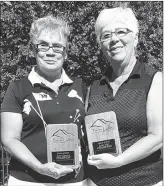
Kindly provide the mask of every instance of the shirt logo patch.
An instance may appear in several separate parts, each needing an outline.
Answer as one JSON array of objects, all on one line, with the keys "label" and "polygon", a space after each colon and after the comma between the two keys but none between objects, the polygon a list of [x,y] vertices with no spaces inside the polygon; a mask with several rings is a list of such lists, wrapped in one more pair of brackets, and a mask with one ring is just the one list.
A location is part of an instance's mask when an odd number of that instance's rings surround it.
[{"label": "shirt logo patch", "polygon": [[40,93],[32,93],[34,97],[37,101],[41,101],[52,100],[52,98],[47,94],[42,92]]},{"label": "shirt logo patch", "polygon": [[75,97],[77,98],[82,102],[83,102],[82,97],[79,96],[76,90],[71,90],[68,95],[68,97],[73,97],[71,98]]},{"label": "shirt logo patch", "polygon": [[23,112],[27,114],[28,116],[31,110],[31,105],[32,105],[30,101],[27,99],[25,99],[24,102]]}]

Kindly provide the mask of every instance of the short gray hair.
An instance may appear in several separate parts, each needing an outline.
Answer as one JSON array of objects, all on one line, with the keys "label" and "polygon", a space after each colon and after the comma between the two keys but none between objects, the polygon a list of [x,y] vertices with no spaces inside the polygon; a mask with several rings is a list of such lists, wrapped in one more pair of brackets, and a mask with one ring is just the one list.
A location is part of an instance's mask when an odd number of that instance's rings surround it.
[{"label": "short gray hair", "polygon": [[56,31],[63,35],[67,43],[67,40],[70,33],[70,30],[68,25],[65,21],[58,17],[54,17],[50,15],[48,16],[46,16],[42,18],[40,18],[34,21],[31,26],[30,33],[30,39],[31,43],[35,44],[36,41],[39,35],[43,30]]},{"label": "short gray hair", "polygon": [[95,32],[97,37],[97,41],[100,45],[100,38],[101,32],[104,26],[111,23],[111,24],[116,23],[116,22],[125,24],[128,29],[132,31],[134,35],[138,34],[139,30],[139,26],[138,21],[135,16],[131,8],[127,8],[117,7],[118,8],[105,9],[101,11],[96,21],[95,28]]}]

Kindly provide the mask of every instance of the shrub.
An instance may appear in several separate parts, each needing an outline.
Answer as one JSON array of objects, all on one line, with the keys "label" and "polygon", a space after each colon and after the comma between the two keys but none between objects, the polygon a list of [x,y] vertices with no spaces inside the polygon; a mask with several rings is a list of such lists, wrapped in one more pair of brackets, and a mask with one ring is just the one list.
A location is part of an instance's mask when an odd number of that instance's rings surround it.
[{"label": "shrub", "polygon": [[[104,59],[96,41],[94,30],[94,24],[99,12],[103,9],[119,6],[120,2],[106,1],[88,1],[90,2],[84,1],[42,1],[15,1],[7,2],[0,2],[1,6],[1,29],[2,27],[1,37],[1,103],[9,83],[15,79],[19,79],[28,74],[32,66],[35,65],[35,59],[29,48],[29,32],[31,24],[37,18],[50,14],[56,16],[60,16],[68,22],[71,28],[71,34],[69,40],[68,59],[63,66],[69,75],[81,77],[88,85],[96,78],[102,74],[103,69]],[[162,62],[163,40],[162,36],[163,30],[162,22],[163,18],[162,12],[163,8],[163,2],[157,1],[149,1],[141,2],[129,1],[131,2],[126,2],[134,11],[138,20],[139,20],[140,28],[139,42],[137,50],[138,58],[146,63],[150,63],[153,67],[162,71]]]}]

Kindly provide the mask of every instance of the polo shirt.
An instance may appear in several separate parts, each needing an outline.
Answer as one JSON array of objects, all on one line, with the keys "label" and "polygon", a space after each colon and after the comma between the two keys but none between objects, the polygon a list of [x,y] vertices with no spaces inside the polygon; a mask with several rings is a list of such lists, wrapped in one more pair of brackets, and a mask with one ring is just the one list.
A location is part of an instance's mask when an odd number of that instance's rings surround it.
[{"label": "polo shirt", "polygon": [[[122,150],[123,152],[132,145],[136,142],[142,138],[147,135],[147,124],[146,107],[147,97],[154,75],[157,71],[148,65],[141,62],[137,61],[130,75],[126,81],[121,85],[115,95],[113,97],[113,90],[110,84],[112,80],[113,71],[111,67],[109,67],[106,73],[98,80],[94,81],[91,87],[88,107],[88,111],[86,115],[96,114],[111,111],[115,112],[117,120],[120,139]],[[149,186],[157,183],[162,180],[162,161],[160,158],[160,149],[146,158],[126,165],[118,168],[112,169],[106,169],[100,170],[93,166],[88,166],[88,173],[90,178],[99,186]]]},{"label": "polo shirt", "polygon": [[36,70],[36,67],[33,67],[32,70],[29,75],[28,78],[32,85],[34,86],[34,84],[42,84],[42,83],[56,92],[56,94],[58,94],[58,90],[60,85],[67,84],[71,84],[73,81],[69,78],[65,72],[64,68],[63,70],[62,68],[62,73],[60,78],[51,83],[52,82],[47,81],[47,80],[40,76],[39,75],[35,70]]},{"label": "polo shirt", "polygon": [[[41,163],[47,163],[47,146],[44,127],[43,120],[48,124],[75,123],[78,127],[78,137],[81,143],[82,147],[83,143],[81,132],[81,127],[83,123],[84,115],[84,101],[82,87],[83,84],[81,79],[77,78],[69,78],[63,68],[61,78],[58,82],[59,84],[55,86],[55,82],[53,85],[53,88],[51,88],[51,84],[43,80],[37,75],[34,68],[29,75],[29,76],[11,83],[10,84],[5,95],[1,108],[1,112],[9,112],[18,113],[22,114],[23,122],[23,127],[21,135],[21,142],[28,147],[28,148]],[[53,183],[71,183],[81,181],[85,178],[83,168],[84,162],[83,162],[77,176],[74,172],[60,178],[56,180],[50,177],[39,174],[17,160],[12,156],[10,163],[10,174],[14,177],[21,180],[26,181],[32,182]],[[81,151],[81,156],[85,150],[84,146]],[[86,163],[86,158],[83,157],[82,157]],[[42,115],[44,117],[39,117]]]}]

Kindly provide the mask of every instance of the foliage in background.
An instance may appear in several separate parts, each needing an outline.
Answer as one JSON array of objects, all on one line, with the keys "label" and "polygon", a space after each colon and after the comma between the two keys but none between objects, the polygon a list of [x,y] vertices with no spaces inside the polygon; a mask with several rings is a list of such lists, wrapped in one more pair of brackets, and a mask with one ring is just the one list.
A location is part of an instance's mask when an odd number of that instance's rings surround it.
[{"label": "foliage in background", "polygon": [[[32,66],[35,65],[35,59],[29,47],[29,34],[31,23],[36,19],[49,14],[64,18],[69,24],[71,28],[71,34],[69,39],[68,58],[64,65],[65,70],[69,75],[81,77],[88,85],[96,78],[102,74],[103,68],[105,61],[97,43],[94,31],[94,24],[99,12],[103,9],[106,8],[116,7],[120,5],[120,2],[110,1],[97,1],[93,2],[81,1],[49,1],[51,2],[43,1],[13,1],[11,2],[7,1],[5,2],[0,2],[1,8],[1,63],[1,98],[0,102],[2,102],[5,92],[10,82],[16,79],[19,79],[28,74]],[[153,66],[153,67],[162,71],[162,63],[163,55],[162,57],[163,47],[163,1],[150,1],[140,2],[132,1],[130,2],[126,2],[133,10],[139,22],[140,26],[139,43],[137,49],[138,58],[144,62]]]}]

